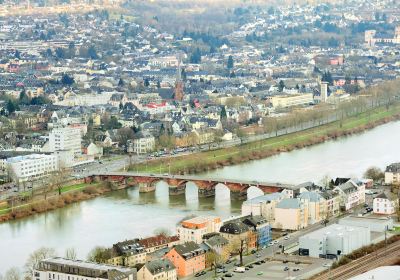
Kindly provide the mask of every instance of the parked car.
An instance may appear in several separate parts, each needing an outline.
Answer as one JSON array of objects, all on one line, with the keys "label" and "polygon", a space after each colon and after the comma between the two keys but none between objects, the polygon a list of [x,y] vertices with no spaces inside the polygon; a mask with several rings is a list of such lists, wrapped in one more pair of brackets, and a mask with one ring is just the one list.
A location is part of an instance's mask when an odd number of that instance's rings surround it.
[{"label": "parked car", "polygon": [[294,268],[293,271],[295,272],[301,270],[298,268]]},{"label": "parked car", "polygon": [[284,271],[288,271],[289,269],[289,267],[285,267],[284,270]]},{"label": "parked car", "polygon": [[228,277],[232,277],[235,276],[231,273],[227,273],[223,276]]}]

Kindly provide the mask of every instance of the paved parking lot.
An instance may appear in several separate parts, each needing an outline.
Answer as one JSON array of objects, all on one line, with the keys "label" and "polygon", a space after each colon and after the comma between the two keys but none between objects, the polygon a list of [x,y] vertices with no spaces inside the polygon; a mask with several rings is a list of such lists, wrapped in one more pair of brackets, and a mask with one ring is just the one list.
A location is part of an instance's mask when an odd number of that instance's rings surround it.
[{"label": "paved parking lot", "polygon": [[[322,266],[326,262],[331,262],[323,259],[308,258],[306,263],[303,258],[299,264],[293,261],[284,263],[280,260],[272,260],[260,265],[254,265],[254,267],[244,273],[234,273],[234,276],[230,278],[224,277],[226,279],[239,279],[243,280],[264,279],[276,280],[289,279],[307,279],[309,275],[328,269]],[[286,266],[290,269],[285,270]]]}]

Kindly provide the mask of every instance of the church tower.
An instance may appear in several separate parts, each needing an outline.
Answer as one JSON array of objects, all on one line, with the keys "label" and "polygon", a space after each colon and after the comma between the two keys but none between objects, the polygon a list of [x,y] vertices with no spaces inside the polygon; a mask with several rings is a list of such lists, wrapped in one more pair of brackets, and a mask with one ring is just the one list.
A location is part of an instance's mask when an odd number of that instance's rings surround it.
[{"label": "church tower", "polygon": [[178,101],[182,101],[184,97],[184,86],[181,75],[181,58],[182,57],[178,56],[178,66],[176,78],[174,93],[174,100]]}]

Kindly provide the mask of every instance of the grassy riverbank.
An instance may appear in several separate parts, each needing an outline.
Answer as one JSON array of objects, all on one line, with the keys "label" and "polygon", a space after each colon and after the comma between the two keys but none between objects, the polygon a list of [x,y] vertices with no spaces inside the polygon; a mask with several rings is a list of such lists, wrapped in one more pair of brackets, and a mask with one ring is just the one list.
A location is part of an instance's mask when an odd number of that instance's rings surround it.
[{"label": "grassy riverbank", "polygon": [[111,191],[116,190],[113,186],[101,183],[87,184],[79,184],[66,186],[61,188],[61,195],[58,194],[58,190],[47,196],[46,199],[39,196],[32,198],[32,200],[22,204],[12,207],[6,204],[0,204],[0,222],[18,219],[33,215],[39,213],[50,211],[77,202],[90,199]]},{"label": "grassy riverbank", "polygon": [[337,121],[317,127],[294,133],[289,134],[228,148],[177,157],[157,159],[152,161],[135,165],[131,167],[132,171],[155,173],[164,173],[169,172],[177,174],[187,173],[191,174],[219,168],[225,166],[233,165],[253,160],[264,158],[281,153],[317,144],[340,137],[362,132],[388,122],[400,119],[400,104],[396,104],[388,109],[381,107],[375,109],[341,121]]}]

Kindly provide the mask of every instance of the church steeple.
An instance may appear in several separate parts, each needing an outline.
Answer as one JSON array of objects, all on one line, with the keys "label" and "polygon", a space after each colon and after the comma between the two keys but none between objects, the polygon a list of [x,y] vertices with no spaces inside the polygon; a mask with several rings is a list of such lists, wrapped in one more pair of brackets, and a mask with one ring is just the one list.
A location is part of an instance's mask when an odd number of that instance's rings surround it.
[{"label": "church steeple", "polygon": [[178,55],[178,64],[176,78],[174,93],[174,100],[178,101],[182,101],[184,97],[184,92],[183,83],[181,75],[181,55]]}]

